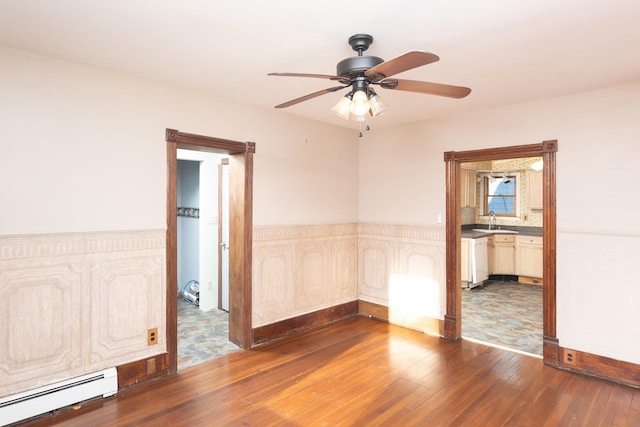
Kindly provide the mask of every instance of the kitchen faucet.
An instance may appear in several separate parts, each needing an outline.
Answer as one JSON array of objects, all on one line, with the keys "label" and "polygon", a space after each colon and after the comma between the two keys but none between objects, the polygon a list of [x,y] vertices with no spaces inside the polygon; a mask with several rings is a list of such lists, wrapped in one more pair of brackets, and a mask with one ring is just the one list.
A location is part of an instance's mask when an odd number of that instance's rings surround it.
[{"label": "kitchen faucet", "polygon": [[492,209],[489,213],[489,222],[488,229],[491,230],[495,227],[496,223],[496,215],[494,211]]}]

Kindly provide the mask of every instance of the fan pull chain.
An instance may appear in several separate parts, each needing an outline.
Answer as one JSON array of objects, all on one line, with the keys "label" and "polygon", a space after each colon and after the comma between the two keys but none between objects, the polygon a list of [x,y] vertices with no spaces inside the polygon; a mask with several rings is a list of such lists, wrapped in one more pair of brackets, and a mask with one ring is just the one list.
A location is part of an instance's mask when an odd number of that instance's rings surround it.
[{"label": "fan pull chain", "polygon": [[[360,128],[358,133],[358,137],[361,138],[363,137],[362,127],[362,123],[360,123],[359,126]],[[371,128],[370,128],[369,124],[365,122],[365,126],[364,130],[366,131],[370,131]]]}]

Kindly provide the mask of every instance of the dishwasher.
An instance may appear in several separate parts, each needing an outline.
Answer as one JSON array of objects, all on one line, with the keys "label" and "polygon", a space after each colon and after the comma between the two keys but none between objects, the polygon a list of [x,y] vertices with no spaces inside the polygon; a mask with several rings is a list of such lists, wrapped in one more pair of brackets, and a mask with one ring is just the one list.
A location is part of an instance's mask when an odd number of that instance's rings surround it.
[{"label": "dishwasher", "polygon": [[487,244],[488,240],[487,237],[471,239],[471,246],[470,250],[471,254],[471,280],[468,285],[469,289],[479,286],[486,280],[488,279],[488,265]]}]

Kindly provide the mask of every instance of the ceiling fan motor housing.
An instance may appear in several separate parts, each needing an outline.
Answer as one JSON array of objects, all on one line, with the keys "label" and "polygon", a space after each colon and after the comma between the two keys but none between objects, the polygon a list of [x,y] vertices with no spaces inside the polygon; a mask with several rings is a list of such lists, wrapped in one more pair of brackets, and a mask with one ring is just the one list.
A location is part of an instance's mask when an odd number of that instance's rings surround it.
[{"label": "ceiling fan motor housing", "polygon": [[370,56],[356,56],[354,57],[347,58],[337,63],[337,76],[351,78],[362,74],[367,70],[384,62],[384,60],[378,57]]},{"label": "ceiling fan motor housing", "polygon": [[363,75],[364,72],[369,69],[384,62],[384,60],[380,58],[372,56],[363,56],[362,52],[367,50],[373,42],[373,36],[366,34],[355,34],[349,38],[349,43],[354,51],[358,51],[358,56],[344,59],[337,64],[337,76],[351,78]]}]

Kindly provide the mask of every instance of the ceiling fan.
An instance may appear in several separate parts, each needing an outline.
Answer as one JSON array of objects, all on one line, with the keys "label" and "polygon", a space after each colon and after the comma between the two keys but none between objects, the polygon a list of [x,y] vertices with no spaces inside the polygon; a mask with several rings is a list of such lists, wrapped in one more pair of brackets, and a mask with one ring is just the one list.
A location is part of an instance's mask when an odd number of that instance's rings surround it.
[{"label": "ceiling fan", "polygon": [[347,58],[338,62],[336,75],[293,73],[269,73],[268,76],[302,77],[320,78],[339,82],[342,86],[335,86],[312,93],[275,106],[275,108],[285,108],[317,97],[329,93],[338,91],[350,87],[351,91],[340,100],[332,110],[340,117],[357,121],[365,121],[368,117],[381,115],[388,106],[376,93],[372,86],[376,85],[384,89],[404,91],[455,98],[463,98],[471,92],[470,88],[428,82],[396,79],[391,77],[402,72],[438,61],[439,56],[423,51],[411,51],[387,61],[375,56],[367,56],[363,54],[373,42],[373,36],[366,34],[354,34],[348,41],[354,51],[358,52],[357,56]]}]

